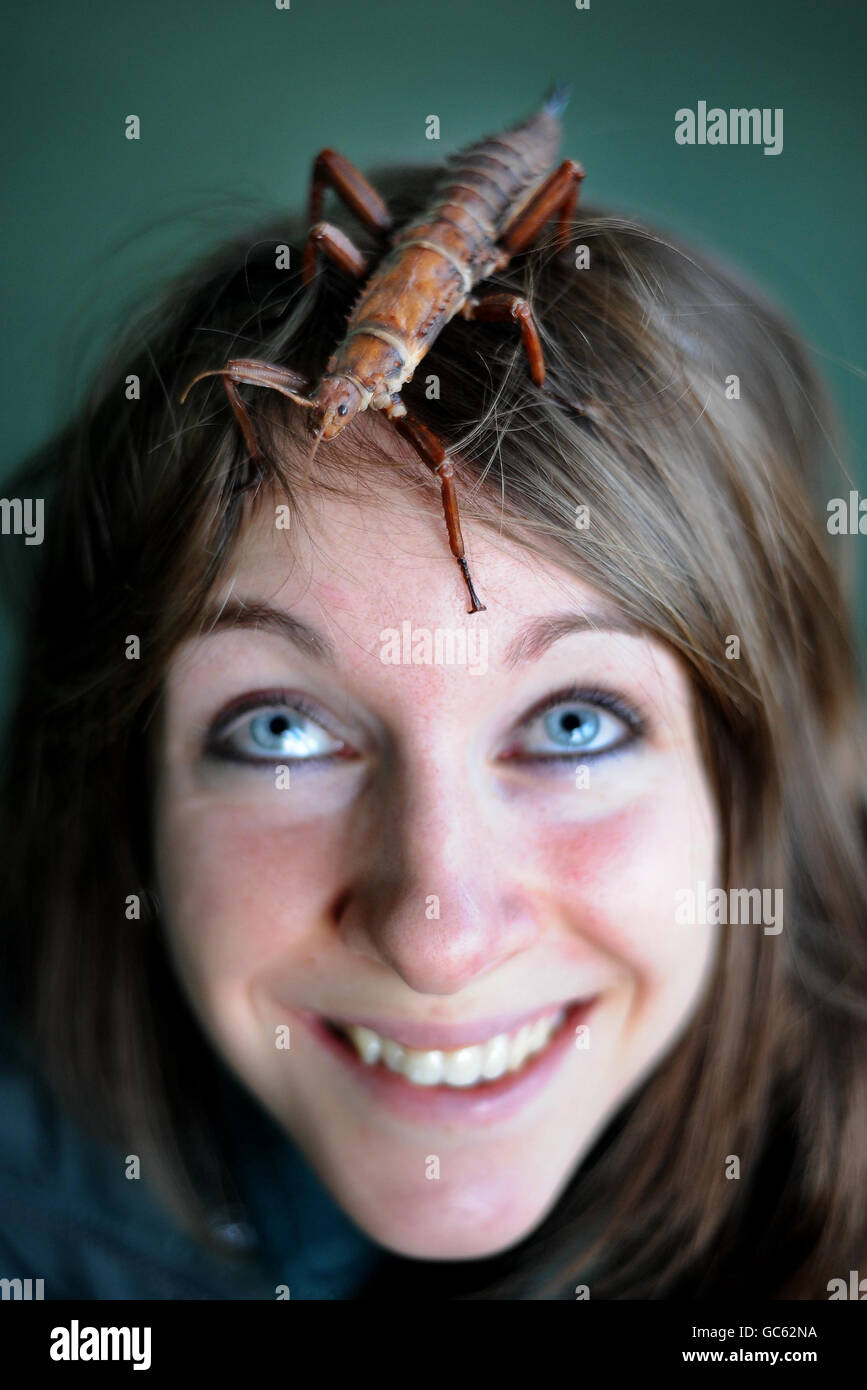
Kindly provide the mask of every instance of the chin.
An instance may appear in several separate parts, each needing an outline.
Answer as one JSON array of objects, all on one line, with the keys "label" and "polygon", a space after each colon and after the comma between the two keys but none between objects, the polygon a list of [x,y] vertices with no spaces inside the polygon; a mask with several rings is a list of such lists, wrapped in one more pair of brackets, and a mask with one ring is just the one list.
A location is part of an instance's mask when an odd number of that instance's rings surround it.
[{"label": "chin", "polygon": [[[490,1152],[468,1163],[459,1153],[444,1156],[438,1178],[418,1177],[436,1156],[422,1146],[405,1164],[381,1163],[373,1181],[369,1182],[362,1162],[360,1171],[347,1172],[347,1149],[328,1156],[321,1151],[308,1154],[326,1187],[345,1213],[371,1239],[394,1254],[421,1260],[468,1260],[485,1258],[506,1251],[531,1234],[551,1211],[566,1184],[571,1169],[552,1181],[549,1175],[539,1173],[532,1158],[500,1164]],[[411,1167],[417,1171],[411,1178],[406,1170]]]}]

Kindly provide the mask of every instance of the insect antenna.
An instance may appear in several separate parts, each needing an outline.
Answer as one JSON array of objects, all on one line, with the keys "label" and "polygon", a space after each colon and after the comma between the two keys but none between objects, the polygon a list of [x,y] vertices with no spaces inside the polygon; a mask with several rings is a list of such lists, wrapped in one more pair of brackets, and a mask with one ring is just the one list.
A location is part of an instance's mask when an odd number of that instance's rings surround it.
[{"label": "insect antenna", "polygon": [[313,402],[309,397],[298,393],[288,388],[282,381],[271,379],[262,373],[254,372],[240,372],[230,367],[206,370],[193,377],[184,389],[178,403],[183,404],[192,387],[200,381],[210,376],[221,376],[235,383],[266,386],[277,391],[302,407],[312,408]]},{"label": "insect antenna", "polygon": [[325,421],[323,421],[315,436],[312,448],[305,461],[305,481],[309,481],[311,465],[323,436],[325,425]]}]

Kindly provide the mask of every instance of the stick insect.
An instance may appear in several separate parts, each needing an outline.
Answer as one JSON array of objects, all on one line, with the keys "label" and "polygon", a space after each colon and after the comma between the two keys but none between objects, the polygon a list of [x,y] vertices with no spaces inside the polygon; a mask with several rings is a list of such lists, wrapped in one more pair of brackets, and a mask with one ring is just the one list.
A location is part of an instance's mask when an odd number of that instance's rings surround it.
[{"label": "stick insect", "polygon": [[[359,413],[369,408],[384,412],[439,480],[450,549],[463,574],[473,613],[485,610],[472,583],[461,532],[454,468],[445,447],[425,423],[409,415],[400,394],[444,326],[457,314],[469,321],[518,324],[532,381],[549,391],[540,337],[530,304],[518,295],[496,292],[477,298],[472,290],[528,247],[551,217],[558,213],[558,240],[562,245],[571,224],[585,170],[570,158],[552,169],[562,133],[559,118],[568,98],[565,88],[556,88],[532,117],[495,137],[486,138],[452,156],[425,210],[396,231],[387,205],[361,172],[337,151],[324,148],[314,161],[309,204],[310,228],[303,251],[302,281],[309,285],[323,255],[362,283],[369,274],[347,322],[347,329],[317,384],[287,367],[253,359],[231,359],[223,367],[198,373],[185,387],[180,403],[200,379],[220,375],[252,459],[260,453],[250,417],[238,388],[240,384],[267,386],[309,410],[316,435],[311,458],[321,440],[333,440]],[[362,223],[390,246],[372,270],[366,257],[340,228],[321,219],[325,195],[330,186]],[[580,403],[563,402],[580,415]]]}]

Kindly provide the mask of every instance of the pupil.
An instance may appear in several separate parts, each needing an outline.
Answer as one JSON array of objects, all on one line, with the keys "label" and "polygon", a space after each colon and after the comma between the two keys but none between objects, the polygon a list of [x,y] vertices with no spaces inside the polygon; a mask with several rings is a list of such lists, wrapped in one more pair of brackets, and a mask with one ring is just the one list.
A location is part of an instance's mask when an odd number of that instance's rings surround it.
[{"label": "pupil", "polygon": [[283,715],[274,715],[269,723],[270,732],[275,735],[279,735],[287,731],[289,727],[289,720]]},{"label": "pupil", "polygon": [[346,416],[348,408],[346,404],[341,404],[338,408],[337,413],[341,416]]}]

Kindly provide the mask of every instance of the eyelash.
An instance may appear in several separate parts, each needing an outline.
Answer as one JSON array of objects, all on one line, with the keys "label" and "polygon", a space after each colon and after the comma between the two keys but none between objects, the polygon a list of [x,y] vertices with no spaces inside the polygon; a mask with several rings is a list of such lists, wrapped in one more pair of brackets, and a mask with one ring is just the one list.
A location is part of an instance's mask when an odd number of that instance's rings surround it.
[{"label": "eyelash", "polygon": [[[577,749],[558,753],[524,754],[514,758],[505,755],[507,761],[521,761],[528,764],[559,764],[566,762],[597,760],[624,752],[635,743],[647,736],[647,721],[640,712],[614,692],[598,687],[571,686],[546,696],[530,708],[513,729],[512,737],[558,706],[570,703],[605,710],[619,718],[629,731],[629,736],[612,747],[595,752],[588,752]],[[250,758],[232,751],[222,739],[227,729],[245,714],[280,706],[310,719],[332,737],[339,740],[341,735],[329,727],[320,710],[298,694],[281,689],[253,693],[234,701],[216,717],[205,736],[204,755],[223,761],[268,768],[281,760],[278,752],[271,758]],[[353,758],[352,752],[344,748],[330,753],[299,758],[286,758],[290,763],[305,766],[323,765]]]},{"label": "eyelash", "polygon": [[[204,748],[206,756],[229,762],[239,763],[249,766],[270,767],[281,761],[281,755],[275,752],[272,758],[250,758],[232,751],[221,738],[229,727],[246,714],[281,706],[296,714],[304,715],[323,729],[332,737],[339,740],[340,736],[323,718],[321,710],[310,703],[301,695],[282,689],[273,689],[254,693],[234,701],[216,717],[206,734]],[[287,758],[288,762],[297,765],[320,765],[351,758],[352,754],[344,749],[332,753],[302,758]]]},{"label": "eyelash", "polygon": [[569,762],[573,767],[577,758],[584,762],[612,757],[625,751],[634,744],[647,736],[648,726],[646,718],[634,707],[614,692],[600,687],[585,687],[572,685],[546,696],[538,702],[524,715],[516,728],[515,733],[525,728],[558,706],[572,704],[605,710],[613,714],[623,722],[629,732],[628,736],[611,747],[594,752],[577,749],[555,753],[521,755],[520,760],[525,763],[549,764]]}]

